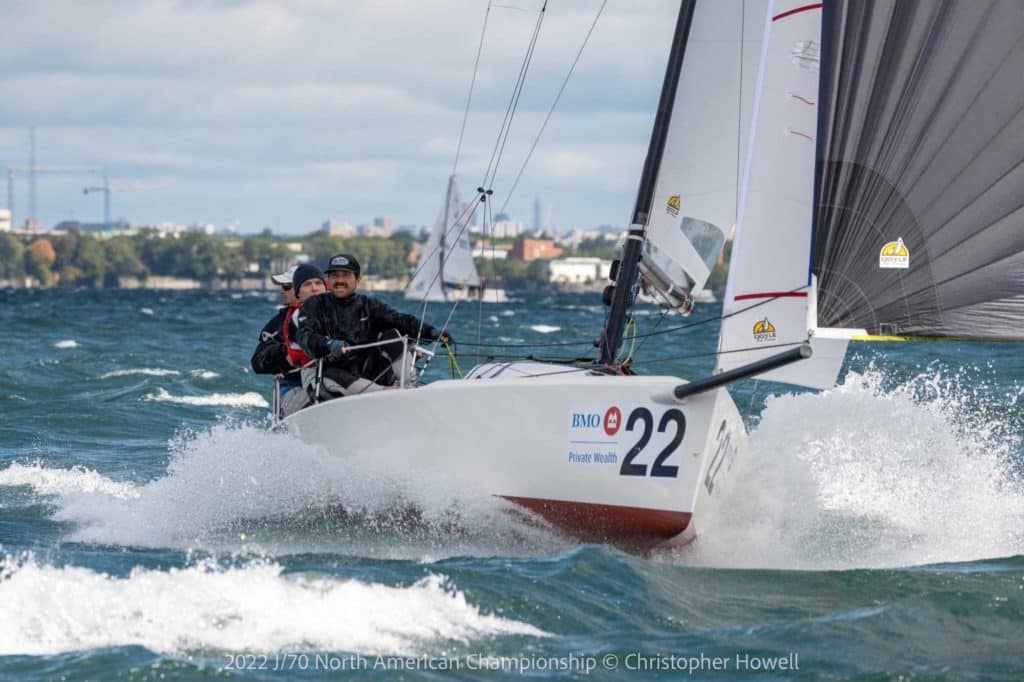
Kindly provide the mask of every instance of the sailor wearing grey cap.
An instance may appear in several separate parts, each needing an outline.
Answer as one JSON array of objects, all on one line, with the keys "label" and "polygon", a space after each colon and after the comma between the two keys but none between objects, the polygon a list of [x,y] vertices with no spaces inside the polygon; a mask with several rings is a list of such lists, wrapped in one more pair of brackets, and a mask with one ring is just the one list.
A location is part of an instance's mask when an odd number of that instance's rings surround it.
[{"label": "sailor wearing grey cap", "polygon": [[[408,374],[411,357],[403,358],[400,336],[418,337],[430,341],[440,338],[452,342],[451,336],[414,316],[398,312],[382,302],[357,291],[362,269],[358,261],[352,254],[338,254],[330,259],[326,268],[328,294],[314,297],[302,303],[297,343],[312,357],[324,359],[323,385],[335,395],[320,395],[317,399],[381,390],[391,385],[401,372],[403,360]],[[394,342],[384,346],[349,352],[348,347],[370,343],[393,337]]]}]

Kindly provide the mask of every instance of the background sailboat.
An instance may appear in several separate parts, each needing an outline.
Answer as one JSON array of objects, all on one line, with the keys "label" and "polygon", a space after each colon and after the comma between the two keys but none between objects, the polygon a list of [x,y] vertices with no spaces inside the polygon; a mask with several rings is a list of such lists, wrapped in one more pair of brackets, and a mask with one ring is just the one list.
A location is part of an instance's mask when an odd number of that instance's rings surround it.
[{"label": "background sailboat", "polygon": [[435,302],[466,300],[482,300],[486,302],[499,302],[507,300],[503,289],[487,288],[477,270],[473,259],[469,228],[470,215],[462,207],[454,175],[449,177],[444,207],[422,250],[416,271],[405,293],[405,299]]}]

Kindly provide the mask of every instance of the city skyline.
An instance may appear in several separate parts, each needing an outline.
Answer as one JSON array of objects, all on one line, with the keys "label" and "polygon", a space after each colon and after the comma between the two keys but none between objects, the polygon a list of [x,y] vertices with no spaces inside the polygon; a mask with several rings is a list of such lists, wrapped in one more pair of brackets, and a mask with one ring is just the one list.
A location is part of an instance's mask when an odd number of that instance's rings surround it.
[{"label": "city skyline", "polygon": [[[111,185],[112,219],[126,217],[137,223],[210,223],[251,233],[267,226],[286,235],[308,232],[332,217],[359,224],[384,214],[399,224],[430,225],[437,216],[453,163],[487,3],[297,2],[279,5],[256,2],[199,4],[166,0],[157,3],[17,4],[6,11],[12,38],[0,47],[0,77],[9,100],[0,115],[0,164],[25,167],[29,159],[29,126],[36,126],[36,162],[41,165],[103,166]],[[628,223],[678,5],[672,2],[608,3],[513,197],[506,195],[598,11],[599,0],[578,0],[549,5],[495,184],[494,204],[528,225],[537,196],[562,228]],[[492,6],[458,168],[465,195],[483,178],[542,1],[525,1]],[[103,219],[103,198],[81,192],[98,181],[97,174],[39,174],[38,217],[45,226],[67,219],[95,222]],[[15,195],[19,224],[26,216],[28,183],[19,175]]]}]

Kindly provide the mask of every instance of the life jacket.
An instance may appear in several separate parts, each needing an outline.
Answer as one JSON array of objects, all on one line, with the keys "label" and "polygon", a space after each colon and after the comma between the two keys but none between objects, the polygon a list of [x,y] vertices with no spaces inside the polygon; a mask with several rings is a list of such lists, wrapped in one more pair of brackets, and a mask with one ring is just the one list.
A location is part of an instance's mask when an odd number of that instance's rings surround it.
[{"label": "life jacket", "polygon": [[292,327],[294,314],[299,310],[301,303],[291,305],[285,315],[283,326],[283,332],[284,340],[288,357],[294,367],[302,367],[312,360],[302,349],[297,342],[293,340]]}]

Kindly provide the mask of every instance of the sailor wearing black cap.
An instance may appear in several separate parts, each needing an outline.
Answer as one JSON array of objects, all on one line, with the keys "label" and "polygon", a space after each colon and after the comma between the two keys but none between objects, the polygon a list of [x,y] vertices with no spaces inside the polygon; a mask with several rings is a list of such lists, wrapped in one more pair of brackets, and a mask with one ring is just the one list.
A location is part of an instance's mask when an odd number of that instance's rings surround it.
[{"label": "sailor wearing black cap", "polygon": [[[403,360],[408,363],[409,358],[402,358],[400,335],[432,341],[442,337],[452,343],[451,337],[412,315],[400,313],[378,300],[357,292],[361,269],[358,259],[349,254],[339,254],[330,259],[326,270],[328,293],[303,302],[299,318],[298,343],[312,358],[325,358],[323,385],[337,395],[343,395],[382,390],[400,373]],[[394,337],[395,342],[385,346],[349,352],[348,348],[378,341]]]}]

